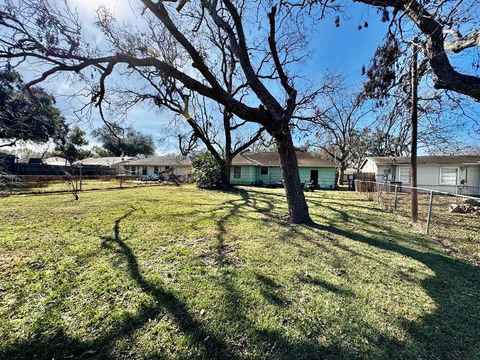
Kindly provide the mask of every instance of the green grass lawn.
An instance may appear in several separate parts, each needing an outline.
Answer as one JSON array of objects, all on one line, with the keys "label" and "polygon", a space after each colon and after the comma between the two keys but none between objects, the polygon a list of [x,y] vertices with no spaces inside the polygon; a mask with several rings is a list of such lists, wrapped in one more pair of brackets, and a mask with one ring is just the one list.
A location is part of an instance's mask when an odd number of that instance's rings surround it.
[{"label": "green grass lawn", "polygon": [[317,192],[307,194],[312,215],[318,223],[318,227],[292,226],[284,221],[286,211],[283,190],[244,188],[229,192],[203,191],[190,186],[178,187],[158,187],[81,193],[79,202],[67,194],[43,196],[0,198],[0,358],[52,359],[75,358],[146,359],[239,358],[311,359],[332,358],[421,358],[472,359],[480,357],[480,269],[465,261],[448,255],[433,242],[420,235],[358,194],[345,192]]},{"label": "green grass lawn", "polygon": [[[449,204],[459,204],[463,203],[463,198],[436,194],[433,198],[429,230],[429,237],[440,243],[455,254],[480,266],[480,217],[473,213],[466,214],[458,213],[451,213],[449,210]],[[407,193],[400,193],[397,197],[397,207],[394,211],[395,197],[394,192],[381,192],[379,197],[377,193],[362,193],[363,196],[377,202],[381,208],[387,211],[395,213],[399,218],[405,222],[411,222],[411,194]],[[425,193],[418,194],[418,206],[419,216],[417,224],[418,231],[425,232],[427,223],[430,195]]]}]

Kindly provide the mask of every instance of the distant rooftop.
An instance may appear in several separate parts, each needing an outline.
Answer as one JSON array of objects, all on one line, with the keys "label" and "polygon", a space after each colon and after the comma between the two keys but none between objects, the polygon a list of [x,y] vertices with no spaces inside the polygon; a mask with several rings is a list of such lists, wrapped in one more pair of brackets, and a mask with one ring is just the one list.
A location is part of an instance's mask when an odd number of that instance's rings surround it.
[{"label": "distant rooftop", "polygon": [[187,166],[191,165],[191,159],[187,157],[184,157],[180,155],[168,155],[164,156],[154,156],[141,159],[137,159],[128,161],[128,165],[151,166],[166,166],[183,165],[187,165]]},{"label": "distant rooftop", "polygon": [[[466,155],[461,155],[457,156],[417,156],[417,164],[480,164],[480,156]],[[378,165],[391,165],[395,158],[395,164],[410,164],[410,157],[406,156],[401,157],[367,157],[366,160],[370,160]]]},{"label": "distant rooftop", "polygon": [[73,164],[80,165],[87,165],[108,166],[112,166],[118,164],[123,163],[132,159],[135,159],[132,157],[89,157],[91,158],[86,158],[82,160],[77,161]]},{"label": "distant rooftop", "polygon": [[64,166],[69,164],[67,160],[68,159],[66,159],[62,157],[51,157],[43,159],[43,164],[50,165],[59,165]]},{"label": "distant rooftop", "polygon": [[[231,164],[239,166],[243,165],[262,166],[280,166],[280,158],[278,152],[263,152],[259,153],[245,153],[236,155]],[[335,163],[329,160],[321,158],[311,154],[302,152],[296,152],[298,166],[301,167],[315,166],[320,167],[336,167]]]}]

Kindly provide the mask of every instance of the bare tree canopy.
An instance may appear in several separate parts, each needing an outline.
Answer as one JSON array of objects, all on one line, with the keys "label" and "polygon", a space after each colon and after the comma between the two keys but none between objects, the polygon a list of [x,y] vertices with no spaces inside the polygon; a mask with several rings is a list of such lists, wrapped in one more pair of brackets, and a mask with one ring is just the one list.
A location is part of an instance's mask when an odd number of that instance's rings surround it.
[{"label": "bare tree canopy", "polygon": [[[315,91],[307,92],[289,73],[289,65],[303,58],[304,38],[300,30],[302,13],[293,14],[292,10],[265,3],[257,4],[231,0],[213,1],[204,0],[183,2],[140,0],[142,9],[138,18],[142,26],[118,26],[113,16],[104,9],[98,11],[97,25],[108,42],[100,48],[91,46],[81,38],[82,27],[75,12],[63,6],[59,9],[53,1],[9,0],[0,9],[0,57],[14,66],[26,59],[42,62],[44,71],[26,86],[32,86],[60,72],[71,72],[96,81],[91,98],[104,119],[103,109],[108,93],[108,80],[116,71],[125,76],[143,80],[145,85],[156,90],[155,99],[145,98],[184,116],[187,121],[195,121],[190,100],[193,94],[207,98],[221,105],[224,111],[244,121],[260,125],[275,139],[281,160],[290,218],[293,223],[311,223],[299,176],[292,136],[292,121],[303,116],[304,107],[315,97]],[[221,70],[223,64],[217,41],[225,38],[225,52],[239,64],[234,78],[240,83],[238,92],[232,91]],[[258,32],[245,31],[245,24],[252,19],[261,19]]]},{"label": "bare tree canopy", "polygon": [[[406,42],[415,41],[424,55],[434,77],[434,88],[448,90],[465,95],[478,101],[480,100],[480,77],[475,74],[468,74],[466,69],[459,70],[452,62],[452,54],[462,54],[474,50],[478,56],[480,48],[480,4],[477,0],[451,1],[434,0],[430,1],[408,0],[346,0],[335,2],[324,0],[312,0],[304,1],[286,0],[281,2],[291,8],[304,8],[310,13],[315,8],[322,19],[328,11],[343,12],[349,3],[356,2],[372,6],[379,10],[382,21],[388,23],[388,37]],[[479,70],[479,64],[477,60],[473,66],[475,70]],[[340,25],[338,15],[336,19],[337,26]]]}]

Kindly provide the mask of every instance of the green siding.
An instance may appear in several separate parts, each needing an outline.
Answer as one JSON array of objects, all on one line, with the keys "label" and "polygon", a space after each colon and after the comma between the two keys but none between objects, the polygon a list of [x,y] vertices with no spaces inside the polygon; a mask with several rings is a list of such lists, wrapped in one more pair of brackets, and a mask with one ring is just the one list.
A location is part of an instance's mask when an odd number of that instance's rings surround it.
[{"label": "green siding", "polygon": [[[282,172],[280,166],[273,166],[269,167],[268,175],[261,175],[259,166],[242,166],[241,178],[233,178],[233,166],[231,167],[230,178],[231,184],[242,185],[251,185],[260,183],[267,185],[277,183],[282,180]],[[320,188],[327,189],[333,189],[335,186],[335,180],[336,172],[335,168],[319,167],[299,167],[300,180],[306,186],[310,181],[311,170],[318,170],[318,183]]]},{"label": "green siding", "polygon": [[319,167],[299,167],[300,178],[301,182],[306,185],[310,183],[311,175],[311,170],[318,170],[318,184],[320,188],[327,189],[333,189],[335,186],[335,178],[336,172],[335,168]]},{"label": "green siding", "polygon": [[234,178],[234,166],[231,166],[230,173],[230,180],[231,184],[244,185],[251,185],[256,183],[257,181],[257,168],[254,166],[241,166],[242,170],[241,171],[241,177],[239,178]]},{"label": "green siding", "polygon": [[319,187],[325,189],[334,189],[335,187],[336,169],[334,168],[320,168],[319,175]]},{"label": "green siding", "polygon": [[278,166],[270,166],[272,167],[268,167],[268,174],[266,175],[262,175],[261,172],[261,167],[257,167],[257,177],[259,183],[260,181],[264,184],[272,184],[277,183],[282,180],[282,175],[281,168]]}]

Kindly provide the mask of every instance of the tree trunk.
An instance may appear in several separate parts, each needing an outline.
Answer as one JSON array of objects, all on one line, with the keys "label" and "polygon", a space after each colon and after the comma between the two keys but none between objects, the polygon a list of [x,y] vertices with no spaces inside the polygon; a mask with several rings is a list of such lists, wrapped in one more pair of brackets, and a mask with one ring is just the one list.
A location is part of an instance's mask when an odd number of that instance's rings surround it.
[{"label": "tree trunk", "polygon": [[343,180],[344,176],[345,168],[345,164],[341,162],[339,172],[338,183],[337,181],[338,186],[343,186],[344,182]]},{"label": "tree trunk", "polygon": [[227,158],[223,160],[219,162],[219,163],[221,170],[222,183],[225,188],[229,188],[230,186],[230,171],[232,158]]},{"label": "tree trunk", "polygon": [[309,216],[308,207],[305,198],[303,189],[301,185],[297,160],[292,138],[289,132],[274,135],[276,141],[278,146],[278,151],[280,158],[283,175],[283,179],[287,200],[290,219],[290,222],[296,224],[315,224]]}]

